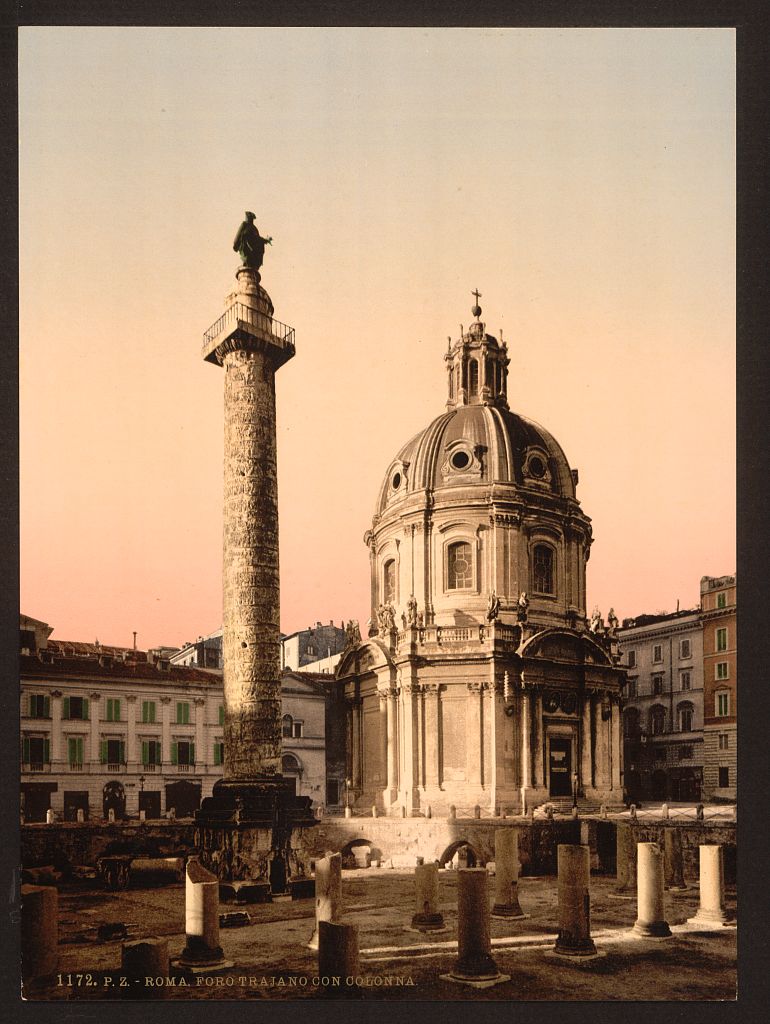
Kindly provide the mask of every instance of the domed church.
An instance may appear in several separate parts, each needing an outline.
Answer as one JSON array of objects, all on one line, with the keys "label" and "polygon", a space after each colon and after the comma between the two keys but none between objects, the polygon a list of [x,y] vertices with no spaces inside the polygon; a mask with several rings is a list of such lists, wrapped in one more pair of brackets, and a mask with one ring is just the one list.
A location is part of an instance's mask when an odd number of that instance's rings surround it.
[{"label": "domed church", "polygon": [[400,449],[387,467],[365,541],[371,554],[371,616],[366,640],[352,633],[336,674],[347,705],[349,802],[356,809],[394,814],[456,813],[522,813],[547,801],[577,798],[581,804],[621,803],[620,670],[613,613],[606,629],[598,613],[586,620],[586,567],[592,541],[591,523],[576,498],[578,477],[555,438],[540,425],[508,409],[508,346],[486,332],[476,294],[475,321],[449,347],[444,357],[447,381],[447,409]]}]

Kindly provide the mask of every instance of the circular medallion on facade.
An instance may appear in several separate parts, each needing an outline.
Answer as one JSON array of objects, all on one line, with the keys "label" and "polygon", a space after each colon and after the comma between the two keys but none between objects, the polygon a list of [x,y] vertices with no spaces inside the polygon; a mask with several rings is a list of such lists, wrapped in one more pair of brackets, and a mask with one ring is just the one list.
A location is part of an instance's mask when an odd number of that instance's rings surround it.
[{"label": "circular medallion on facade", "polygon": [[544,707],[547,712],[554,713],[559,710],[561,696],[559,692],[554,690],[550,690],[545,692],[544,701]]},{"label": "circular medallion on facade", "polygon": [[577,697],[575,693],[568,692],[563,695],[561,701],[561,708],[564,713],[570,715],[575,714],[577,707]]}]

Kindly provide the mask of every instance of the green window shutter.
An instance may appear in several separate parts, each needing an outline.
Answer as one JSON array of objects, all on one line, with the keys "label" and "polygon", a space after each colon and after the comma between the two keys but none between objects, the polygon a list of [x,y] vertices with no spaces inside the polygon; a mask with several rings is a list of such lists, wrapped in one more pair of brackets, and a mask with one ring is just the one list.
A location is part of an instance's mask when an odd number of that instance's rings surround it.
[{"label": "green window shutter", "polygon": [[219,725],[224,725],[224,717],[225,717],[224,713],[225,709],[224,710],[224,705],[220,705],[219,708],[218,715]]},{"label": "green window shutter", "polygon": [[50,718],[50,698],[47,696],[45,696],[43,702],[43,708],[45,718]]},{"label": "green window shutter", "polygon": [[112,721],[112,700],[107,698],[106,705],[106,721]]},{"label": "green window shutter", "polygon": [[107,745],[107,741],[103,740],[100,743],[100,760],[102,764],[107,764],[107,753],[108,749]]},{"label": "green window shutter", "polygon": [[213,749],[214,756],[213,760],[215,765],[221,765],[220,746],[219,742],[215,742],[214,745],[214,751]]},{"label": "green window shutter", "polygon": [[22,740],[22,758],[24,763],[29,763],[30,759],[30,744],[29,737],[24,736]]},{"label": "green window shutter", "polygon": [[171,742],[171,764],[178,764],[177,746],[177,742]]},{"label": "green window shutter", "polygon": [[119,745],[119,763],[124,764],[126,763],[125,754],[125,741],[120,740]]},{"label": "green window shutter", "polygon": [[70,700],[68,696],[63,697],[63,708],[62,713],[64,719],[70,719]]},{"label": "green window shutter", "polygon": [[155,724],[156,720],[156,704],[154,701],[150,703],[150,707],[149,711],[150,715],[150,722]]},{"label": "green window shutter", "polygon": [[189,746],[189,763],[194,766],[195,763],[195,745],[192,741]]},{"label": "green window shutter", "polygon": [[115,721],[121,721],[121,702],[119,698],[114,701],[115,709]]},{"label": "green window shutter", "polygon": [[83,698],[83,720],[89,720],[89,702],[88,698]]},{"label": "green window shutter", "polygon": [[74,738],[70,737],[68,740],[68,762],[70,765],[76,762],[76,742]]},{"label": "green window shutter", "polygon": [[82,737],[78,737],[76,742],[77,744],[77,761],[79,764],[83,764],[84,758],[84,741]]},{"label": "green window shutter", "polygon": [[44,740],[44,753],[43,760],[45,764],[50,763],[50,741],[47,737]]},{"label": "green window shutter", "polygon": [[149,746],[148,741],[142,741],[142,764],[146,766],[149,762]]}]

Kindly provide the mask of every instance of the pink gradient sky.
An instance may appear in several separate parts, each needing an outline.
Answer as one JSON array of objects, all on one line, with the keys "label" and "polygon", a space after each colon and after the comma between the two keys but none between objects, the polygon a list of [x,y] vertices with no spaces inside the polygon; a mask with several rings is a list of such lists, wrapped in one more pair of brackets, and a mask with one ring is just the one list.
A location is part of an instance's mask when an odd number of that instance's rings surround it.
[{"label": "pink gradient sky", "polygon": [[297,330],[297,356],[277,375],[283,629],[288,632],[318,621],[368,617],[368,556],[363,541],[381,479],[399,446],[445,408],[445,339],[470,322],[471,290],[479,287],[488,331],[503,329],[511,353],[510,406],[551,429],[580,473],[578,496],[595,525],[587,601],[624,616],[697,605],[700,577],[735,570],[734,33],[730,30],[398,30],[55,28],[20,29],[21,425],[21,608],[55,626],[55,636],[114,644],[178,644],[219,627],[221,616],[222,372],[200,359],[201,334],[219,315],[239,261],[230,246],[245,209],[255,210],[261,232],[275,236],[262,273],[280,319]]}]

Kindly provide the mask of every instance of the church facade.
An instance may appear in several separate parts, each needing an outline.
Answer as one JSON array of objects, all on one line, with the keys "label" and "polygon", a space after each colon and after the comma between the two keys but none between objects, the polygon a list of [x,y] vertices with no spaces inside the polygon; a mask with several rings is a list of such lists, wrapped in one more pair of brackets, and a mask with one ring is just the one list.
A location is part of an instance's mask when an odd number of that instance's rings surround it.
[{"label": "church facade", "polygon": [[366,540],[371,557],[371,619],[365,640],[352,635],[336,673],[347,704],[349,800],[355,808],[393,814],[470,813],[478,804],[482,814],[519,813],[550,800],[616,804],[622,802],[620,688],[622,679],[612,614],[608,630],[597,613],[586,619],[586,566],[592,541],[591,523],[576,498],[577,477],[556,440],[543,428],[508,409],[508,358],[506,344],[487,333],[477,304],[471,327],[449,346],[445,356],[448,396],[446,410],[400,449],[387,468]]}]

